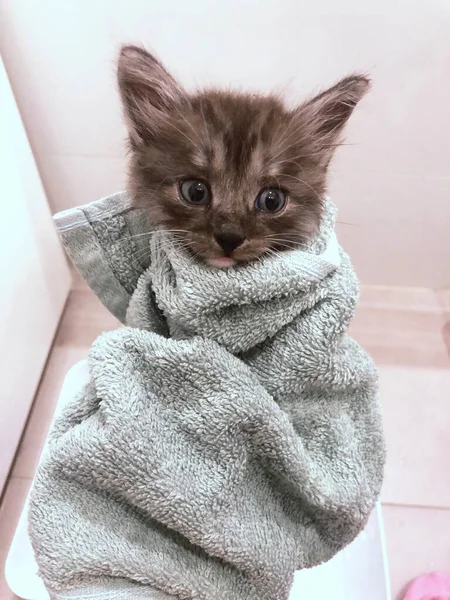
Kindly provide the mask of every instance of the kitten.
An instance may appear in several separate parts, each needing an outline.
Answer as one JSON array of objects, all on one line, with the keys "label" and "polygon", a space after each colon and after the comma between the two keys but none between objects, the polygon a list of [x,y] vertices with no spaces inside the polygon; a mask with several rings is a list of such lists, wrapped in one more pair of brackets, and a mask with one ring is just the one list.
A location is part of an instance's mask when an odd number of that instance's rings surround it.
[{"label": "kitten", "polygon": [[213,266],[222,268],[249,261],[269,253],[300,247],[308,242],[320,225],[329,163],[344,127],[354,108],[370,87],[369,79],[360,75],[349,76],[291,111],[275,96],[237,93],[226,91],[206,91],[188,94],[154,57],[139,47],[126,46],[121,49],[118,66],[118,81],[129,133],[130,160],[129,191],[135,204],[147,207],[152,222],[172,232],[195,257]]}]

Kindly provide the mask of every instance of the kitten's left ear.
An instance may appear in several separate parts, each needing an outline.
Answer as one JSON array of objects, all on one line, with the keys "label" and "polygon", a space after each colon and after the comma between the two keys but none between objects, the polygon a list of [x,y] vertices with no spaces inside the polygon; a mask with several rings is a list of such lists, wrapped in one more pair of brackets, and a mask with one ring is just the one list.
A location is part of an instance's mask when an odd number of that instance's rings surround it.
[{"label": "kitten's left ear", "polygon": [[362,75],[354,75],[345,78],[330,88],[314,97],[299,107],[296,111],[296,115],[304,124],[303,128],[317,148],[319,153],[323,153],[322,160],[328,163],[339,140],[345,125],[357,104],[370,88],[370,80]]},{"label": "kitten's left ear", "polygon": [[159,123],[163,122],[170,112],[187,100],[187,94],[158,60],[144,49],[136,46],[123,46],[119,56],[117,74],[120,92],[131,141],[134,145],[138,145],[149,140],[158,128]]}]

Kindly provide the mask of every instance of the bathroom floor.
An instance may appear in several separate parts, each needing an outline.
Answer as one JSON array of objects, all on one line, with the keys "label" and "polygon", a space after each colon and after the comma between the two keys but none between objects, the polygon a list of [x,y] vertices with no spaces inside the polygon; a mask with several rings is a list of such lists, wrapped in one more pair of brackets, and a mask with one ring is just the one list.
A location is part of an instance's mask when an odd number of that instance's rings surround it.
[{"label": "bathroom floor", "polygon": [[[423,289],[364,287],[351,333],[373,356],[380,369],[380,390],[384,416],[388,456],[382,498],[393,599],[400,600],[405,586],[413,577],[425,571],[450,570],[450,479],[448,472],[450,449],[450,292],[439,292]],[[115,328],[118,324],[80,280],[76,279],[47,364],[0,507],[0,600],[16,600],[4,581],[3,568],[9,546],[40,455],[65,374],[74,363],[85,357],[92,342],[101,331]]]}]

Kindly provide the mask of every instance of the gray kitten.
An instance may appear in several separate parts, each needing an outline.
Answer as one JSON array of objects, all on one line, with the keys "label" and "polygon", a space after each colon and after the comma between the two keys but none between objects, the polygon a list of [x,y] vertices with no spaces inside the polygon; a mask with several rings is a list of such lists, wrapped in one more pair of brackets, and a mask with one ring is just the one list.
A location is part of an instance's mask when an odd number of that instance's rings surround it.
[{"label": "gray kitten", "polygon": [[258,258],[265,254],[303,246],[316,232],[320,224],[327,179],[327,169],[346,123],[356,105],[370,87],[370,79],[361,75],[352,75],[292,110],[287,109],[278,97],[218,91],[186,92],[154,57],[140,47],[126,46],[121,49],[118,66],[118,80],[129,132],[130,152],[129,192],[136,204],[147,208],[153,223],[171,231],[196,258],[216,267],[226,267]]}]

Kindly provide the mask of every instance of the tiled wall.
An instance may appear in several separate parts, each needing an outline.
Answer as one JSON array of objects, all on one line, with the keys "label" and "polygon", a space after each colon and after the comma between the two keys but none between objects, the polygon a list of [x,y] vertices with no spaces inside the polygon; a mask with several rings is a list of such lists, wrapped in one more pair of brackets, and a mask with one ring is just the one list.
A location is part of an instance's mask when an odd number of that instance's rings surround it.
[{"label": "tiled wall", "polygon": [[216,83],[260,90],[285,89],[293,101],[355,69],[372,73],[375,89],[357,110],[348,130],[349,145],[341,149],[333,166],[331,192],[340,209],[340,220],[351,225],[339,225],[340,238],[352,255],[364,283],[440,287],[450,286],[450,3],[445,0],[370,0],[317,0],[309,3],[296,0],[228,0],[222,3],[205,0],[45,0],[0,0],[0,46],[54,211],[90,201],[124,187],[125,175],[123,142],[124,136],[114,78],[114,60],[121,42],[142,43],[159,54],[187,85]]}]

